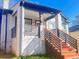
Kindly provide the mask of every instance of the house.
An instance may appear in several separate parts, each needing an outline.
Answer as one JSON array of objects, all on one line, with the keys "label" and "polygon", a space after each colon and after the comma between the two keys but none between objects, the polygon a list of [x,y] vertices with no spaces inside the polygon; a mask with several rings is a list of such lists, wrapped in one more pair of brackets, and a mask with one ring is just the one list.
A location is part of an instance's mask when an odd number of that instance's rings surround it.
[{"label": "house", "polygon": [[[0,20],[1,24],[1,35],[0,46],[1,50],[6,52],[7,53],[13,53],[17,55],[17,56],[21,55],[26,56],[24,55],[40,54],[52,53],[52,51],[54,51],[54,50],[61,55],[63,54],[61,53],[63,49],[62,45],[67,46],[68,49],[71,49],[68,47],[72,46],[77,52],[77,45],[75,39],[74,40],[74,45],[73,42],[71,39],[67,39],[69,38],[68,37],[71,38],[71,37],[67,34],[69,33],[68,25],[68,21],[66,17],[62,14],[60,10],[44,6],[37,4],[32,3],[25,1],[18,1],[20,2],[16,3],[13,7],[4,9],[5,8],[1,9],[0,9],[2,13],[0,14],[1,16],[0,15],[1,22]],[[54,46],[52,50],[52,46],[51,49],[49,45],[50,45],[51,43],[53,47]],[[52,38],[52,39],[50,38],[51,36]],[[7,2],[4,4],[5,5]],[[71,41],[67,41],[69,40],[70,40]],[[67,45],[69,44],[70,46]],[[76,53],[75,51],[74,53]]]}]

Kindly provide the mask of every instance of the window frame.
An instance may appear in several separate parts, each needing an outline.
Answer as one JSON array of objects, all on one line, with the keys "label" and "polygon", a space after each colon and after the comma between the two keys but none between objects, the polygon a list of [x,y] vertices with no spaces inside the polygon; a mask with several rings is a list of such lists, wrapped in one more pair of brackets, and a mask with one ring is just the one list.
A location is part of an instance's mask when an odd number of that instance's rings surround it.
[{"label": "window frame", "polygon": [[[32,26],[32,19],[28,18],[24,18],[24,20],[30,20],[31,22],[30,26],[31,24]],[[26,24],[25,22],[24,24]]]}]

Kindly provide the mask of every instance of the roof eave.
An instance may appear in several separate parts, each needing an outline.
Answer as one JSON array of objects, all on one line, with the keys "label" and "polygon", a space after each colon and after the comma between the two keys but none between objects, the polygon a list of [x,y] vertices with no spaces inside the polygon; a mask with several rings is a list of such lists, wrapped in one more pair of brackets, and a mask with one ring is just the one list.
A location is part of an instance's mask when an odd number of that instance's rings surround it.
[{"label": "roof eave", "polygon": [[41,12],[45,12],[52,13],[52,12],[56,14],[57,14],[62,11],[55,9],[44,6],[32,3],[28,2],[21,1],[20,4],[20,6],[23,6],[24,8],[33,10]]}]

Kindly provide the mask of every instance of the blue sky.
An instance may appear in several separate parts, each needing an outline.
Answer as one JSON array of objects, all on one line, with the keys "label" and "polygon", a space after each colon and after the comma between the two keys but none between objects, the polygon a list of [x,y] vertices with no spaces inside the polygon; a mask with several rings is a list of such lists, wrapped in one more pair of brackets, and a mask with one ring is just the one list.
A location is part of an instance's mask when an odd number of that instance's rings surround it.
[{"label": "blue sky", "polygon": [[[47,6],[52,8],[56,8],[62,11],[65,16],[69,18],[70,22],[71,21],[75,20],[75,16],[78,15],[79,15],[79,0],[26,0],[34,3],[36,3]],[[16,3],[16,2],[20,0],[10,0],[10,3],[11,5]],[[2,3],[1,0],[0,1],[0,3]]]}]

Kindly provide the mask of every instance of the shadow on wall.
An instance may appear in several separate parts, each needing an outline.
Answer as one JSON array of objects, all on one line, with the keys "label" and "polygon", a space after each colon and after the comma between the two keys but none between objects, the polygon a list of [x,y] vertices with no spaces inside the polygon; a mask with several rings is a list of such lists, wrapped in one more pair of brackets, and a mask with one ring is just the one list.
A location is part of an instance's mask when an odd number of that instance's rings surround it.
[{"label": "shadow on wall", "polygon": [[[30,38],[28,40],[30,41],[26,42],[25,46],[25,50],[24,48],[22,55],[30,55],[35,54],[33,55],[38,54],[41,52],[41,45],[40,44],[41,40],[37,37],[39,36],[30,36]],[[26,39],[25,38],[25,40],[26,40]]]}]

